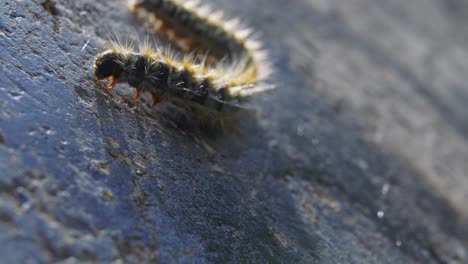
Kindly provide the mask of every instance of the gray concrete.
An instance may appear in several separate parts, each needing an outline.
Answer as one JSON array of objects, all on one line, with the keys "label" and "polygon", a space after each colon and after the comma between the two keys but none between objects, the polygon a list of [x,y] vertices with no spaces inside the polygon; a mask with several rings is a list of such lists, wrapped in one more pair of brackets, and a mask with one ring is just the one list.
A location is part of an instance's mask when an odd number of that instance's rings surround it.
[{"label": "gray concrete", "polygon": [[41,5],[40,1],[7,1],[0,2],[0,263],[82,262],[239,263],[468,263],[468,179],[465,174],[468,169],[468,32],[467,28],[468,6],[463,0],[346,0],[265,0],[217,1],[215,6],[242,17],[263,34],[275,71],[272,81],[279,87],[275,92],[257,96],[245,104],[257,110],[257,115],[245,114],[230,130],[207,133],[204,122],[166,102],[151,110],[146,104],[133,104],[129,86],[119,85],[110,93],[92,78],[91,68],[93,57],[104,48],[109,35],[114,34],[132,39],[149,34],[127,10],[123,1],[56,1],[55,6]]}]

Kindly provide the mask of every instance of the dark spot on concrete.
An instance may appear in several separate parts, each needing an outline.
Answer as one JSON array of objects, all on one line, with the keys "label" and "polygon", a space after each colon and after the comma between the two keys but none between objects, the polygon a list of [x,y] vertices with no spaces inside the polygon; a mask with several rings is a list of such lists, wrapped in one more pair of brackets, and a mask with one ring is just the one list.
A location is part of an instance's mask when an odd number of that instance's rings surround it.
[{"label": "dark spot on concrete", "polygon": [[102,173],[106,175],[110,175],[110,171],[108,166],[106,162],[94,161],[92,161],[93,167],[95,168]]},{"label": "dark spot on concrete", "polygon": [[41,4],[44,9],[50,14],[54,16],[59,15],[59,12],[55,5],[54,1],[50,0],[47,0]]},{"label": "dark spot on concrete", "polygon": [[14,213],[13,211],[8,209],[9,208],[1,208],[0,211],[0,221],[9,224],[7,223],[11,223],[14,219]]},{"label": "dark spot on concrete", "polygon": [[112,193],[106,190],[102,190],[104,191],[101,191],[101,196],[103,200],[110,201],[114,200],[114,197]]},{"label": "dark spot on concrete", "polygon": [[2,144],[2,145],[6,144],[6,142],[3,134],[1,130],[0,131],[0,144]]}]

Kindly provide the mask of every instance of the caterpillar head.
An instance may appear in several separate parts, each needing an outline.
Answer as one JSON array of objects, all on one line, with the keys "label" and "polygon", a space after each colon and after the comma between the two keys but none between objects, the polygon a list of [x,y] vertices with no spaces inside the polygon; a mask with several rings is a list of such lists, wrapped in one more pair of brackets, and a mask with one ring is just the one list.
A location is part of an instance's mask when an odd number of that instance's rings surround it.
[{"label": "caterpillar head", "polygon": [[111,50],[107,50],[97,56],[94,62],[93,69],[94,74],[96,78],[100,80],[105,78],[112,77],[116,79],[120,77],[124,70],[124,66],[125,64],[123,56],[117,52]]}]

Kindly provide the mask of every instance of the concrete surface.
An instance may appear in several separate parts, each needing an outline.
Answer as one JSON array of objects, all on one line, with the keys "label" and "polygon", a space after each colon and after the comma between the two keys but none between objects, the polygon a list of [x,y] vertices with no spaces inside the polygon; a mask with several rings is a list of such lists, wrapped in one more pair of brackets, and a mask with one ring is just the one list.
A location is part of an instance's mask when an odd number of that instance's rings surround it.
[{"label": "concrete surface", "polygon": [[1,263],[91,262],[158,263],[468,263],[468,179],[466,175],[468,168],[468,32],[467,28],[468,4],[461,0],[294,0],[265,0],[217,1],[212,4],[242,18],[263,34],[275,71],[272,81],[279,87],[275,92],[257,96],[246,104],[259,114],[243,116],[232,130],[207,134],[191,114],[178,113],[177,107],[165,103],[152,110],[144,104],[133,104],[129,87],[120,84],[111,94],[92,78],[91,67],[94,56],[103,49],[112,34],[134,39],[149,34],[127,10],[124,1],[15,1],[7,0],[0,3],[0,251]]}]

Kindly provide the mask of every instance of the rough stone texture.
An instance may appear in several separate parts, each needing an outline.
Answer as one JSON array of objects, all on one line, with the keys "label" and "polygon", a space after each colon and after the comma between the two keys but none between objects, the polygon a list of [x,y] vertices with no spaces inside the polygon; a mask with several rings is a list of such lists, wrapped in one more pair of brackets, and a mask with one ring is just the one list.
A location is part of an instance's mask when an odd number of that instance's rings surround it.
[{"label": "rough stone texture", "polygon": [[262,33],[274,63],[276,92],[256,97],[248,103],[259,110],[257,117],[247,116],[238,122],[236,131],[212,135],[178,125],[164,114],[164,105],[152,110],[144,104],[132,105],[128,87],[120,84],[111,94],[91,77],[92,58],[105,46],[107,37],[112,33],[134,39],[147,33],[127,10],[124,1],[65,0],[53,2],[5,0],[0,3],[0,249],[2,263],[36,263],[56,261],[200,263],[468,263],[468,177],[468,119],[466,103],[468,99],[468,4],[462,0],[298,0],[294,1],[268,0],[216,1],[215,6],[242,17]]}]

